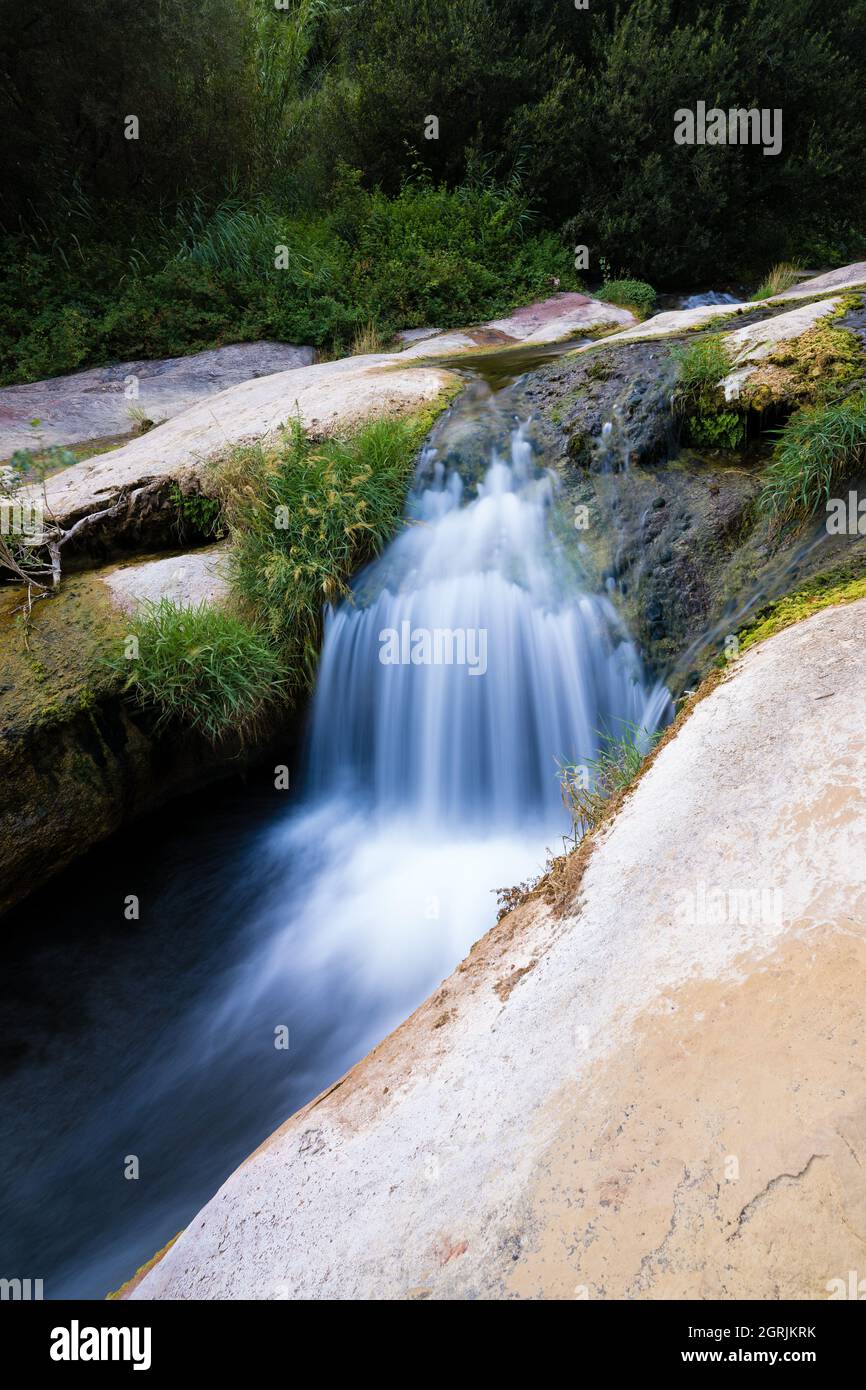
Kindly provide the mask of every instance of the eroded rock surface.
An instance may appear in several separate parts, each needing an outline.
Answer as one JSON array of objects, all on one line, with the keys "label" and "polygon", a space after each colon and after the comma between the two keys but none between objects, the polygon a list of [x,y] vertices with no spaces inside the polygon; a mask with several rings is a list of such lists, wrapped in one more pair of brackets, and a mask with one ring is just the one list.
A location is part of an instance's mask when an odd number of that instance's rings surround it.
[{"label": "eroded rock surface", "polygon": [[198,550],[162,557],[134,561],[113,566],[98,572],[99,579],[108,589],[115,604],[126,611],[133,612],[141,602],[157,602],[164,597],[181,606],[196,606],[203,602],[220,602],[228,596],[227,566],[228,562],[228,542],[221,542]]},{"label": "eroded rock surface", "polygon": [[[315,350],[272,341],[225,346],[178,358],[134,361],[86,370],[70,375],[0,389],[0,458],[10,457],[17,449],[33,448],[37,435],[41,445],[67,445],[130,432],[142,417],[156,424],[173,417],[200,400],[247,380],[312,364]],[[35,429],[30,423],[35,417],[41,422]]]}]

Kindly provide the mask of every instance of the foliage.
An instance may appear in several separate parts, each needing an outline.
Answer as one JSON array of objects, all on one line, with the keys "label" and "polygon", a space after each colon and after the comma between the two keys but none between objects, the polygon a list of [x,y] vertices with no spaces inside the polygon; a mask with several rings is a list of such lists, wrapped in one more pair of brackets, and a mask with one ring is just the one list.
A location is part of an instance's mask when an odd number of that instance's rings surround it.
[{"label": "foliage", "polygon": [[184,491],[177,482],[173,482],[169,490],[170,498],[178,514],[178,530],[181,540],[219,538],[225,534],[221,505],[217,499],[195,489]]},{"label": "foliage", "polygon": [[383,418],[364,425],[352,435],[314,442],[297,421],[288,425],[276,447],[257,445],[239,449],[223,465],[219,478],[225,514],[232,532],[231,587],[240,608],[280,649],[302,685],[311,682],[317,660],[323,607],[346,597],[351,576],[380,550],[398,525],[411,468],[426,429],[411,420]]},{"label": "foliage", "polygon": [[655,310],[657,298],[655,290],[643,281],[631,279],[621,279],[619,280],[604,281],[599,292],[599,297],[606,302],[631,309],[639,319],[644,319]]},{"label": "foliage", "polygon": [[801,267],[800,262],[780,262],[773,267],[752,297],[752,301],[759,301],[782,293],[796,284],[799,278]]},{"label": "foliage", "polygon": [[745,439],[746,428],[744,416],[735,412],[722,410],[706,413],[694,413],[689,417],[687,431],[689,442],[697,446],[732,449],[740,447]]},{"label": "foliage", "polygon": [[166,598],[142,605],[131,620],[124,647],[131,636],[138,640],[138,655],[128,660],[124,652],[109,659],[116,675],[125,675],[124,689],[130,692],[142,707],[158,712],[157,727],[172,720],[197,730],[214,743],[234,732],[243,738],[254,732],[269,704],[280,696],[287,682],[283,662],[264,633],[225,609],[203,603],[196,607],[182,607]]},{"label": "foliage", "polygon": [[528,203],[514,185],[446,189],[433,186],[423,174],[405,185],[395,199],[363,190],[358,173],[344,170],[329,212],[312,217],[284,214],[273,201],[258,199],[247,205],[232,195],[210,210],[199,198],[185,199],[173,216],[141,223],[134,261],[125,265],[115,249],[101,240],[81,240],[61,272],[56,258],[17,236],[0,245],[0,332],[0,382],[25,381],[106,361],[173,356],[223,343],[273,338],[345,351],[373,325],[383,341],[400,328],[432,323],[443,328],[509,311],[517,303],[548,292],[555,277],[567,288],[577,284],[566,250],[553,234],[527,232]]},{"label": "foliage", "polygon": [[[866,255],[866,188],[858,173],[865,124],[860,100],[866,67],[866,9],[861,0],[841,0],[828,11],[805,0],[736,0],[715,9],[701,0],[598,0],[591,20],[541,0],[290,0],[284,10],[258,0],[147,0],[119,8],[110,0],[67,0],[61,26],[50,8],[0,0],[0,45],[7,57],[0,94],[0,152],[6,176],[0,258],[0,380],[22,381],[128,356],[170,354],[269,334],[335,349],[372,321],[385,337],[397,326],[484,316],[548,288],[553,277],[572,287],[574,245],[587,245],[593,272],[606,259],[657,285],[717,282],[783,262],[834,263]],[[759,146],[675,145],[672,116],[708,96],[723,109],[755,105],[784,111],[783,153],[767,158]],[[439,113],[439,139],[425,139],[427,113]],[[274,271],[276,245],[288,247],[289,267]],[[126,139],[126,113],[136,113],[139,138]]]},{"label": "foliage", "polygon": [[686,437],[694,446],[736,448],[743,443],[745,436],[745,417],[736,411],[723,409],[720,402],[720,384],[731,368],[731,361],[725,338],[720,334],[706,334],[685,343],[671,345],[670,351],[678,372],[674,401],[675,410],[683,417]]},{"label": "foliage", "polygon": [[772,461],[765,472],[759,505],[762,512],[776,522],[782,524],[803,519],[815,514],[844,482],[858,473],[866,461],[866,392],[861,391],[835,402],[805,407],[794,414],[779,432]]}]

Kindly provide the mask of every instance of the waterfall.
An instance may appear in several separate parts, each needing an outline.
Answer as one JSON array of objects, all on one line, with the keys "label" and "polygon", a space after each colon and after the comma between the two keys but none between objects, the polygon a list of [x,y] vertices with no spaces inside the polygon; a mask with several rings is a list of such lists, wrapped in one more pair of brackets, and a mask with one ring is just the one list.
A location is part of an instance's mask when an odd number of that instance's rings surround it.
[{"label": "waterfall", "polygon": [[507,459],[496,453],[471,496],[459,473],[430,455],[408,503],[406,527],[355,585],[351,598],[328,616],[313,712],[307,777],[314,795],[342,788],[383,813],[402,809],[435,824],[516,827],[531,819],[556,826],[562,809],[555,760],[585,761],[597,753],[600,730],[619,732],[625,723],[655,726],[664,711],[667,693],[647,686],[638,654],[609,600],[585,592],[573,547],[567,547],[552,476],[534,466],[525,423],[513,429]]},{"label": "waterfall", "polygon": [[619,735],[627,724],[651,731],[670,715],[668,691],[647,682],[638,653],[608,597],[587,592],[575,532],[558,497],[554,476],[536,464],[526,423],[504,431],[495,396],[475,419],[488,454],[486,466],[473,470],[465,457],[467,405],[456,410],[457,464],[449,467],[436,448],[426,450],[407,504],[404,527],[379,558],[357,577],[350,596],[327,616],[304,769],[302,803],[272,835],[268,849],[274,886],[261,904],[263,949],[249,965],[245,1005],[280,987],[290,966],[303,970],[307,991],[333,992],[335,976],[347,983],[355,1009],[369,1007],[382,1034],[382,1009],[394,1023],[450,969],[495,919],[495,890],[538,874],[570,825],[561,800],[557,761],[588,762],[597,753],[604,733]]}]

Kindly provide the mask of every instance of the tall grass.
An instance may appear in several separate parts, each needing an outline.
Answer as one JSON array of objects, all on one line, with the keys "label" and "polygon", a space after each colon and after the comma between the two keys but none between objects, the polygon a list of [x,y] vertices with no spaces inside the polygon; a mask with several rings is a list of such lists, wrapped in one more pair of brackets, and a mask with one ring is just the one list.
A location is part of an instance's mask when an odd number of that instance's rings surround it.
[{"label": "tall grass", "polygon": [[383,418],[366,424],[354,434],[315,443],[296,420],[287,426],[276,446],[253,445],[236,451],[222,467],[218,480],[224,511],[233,535],[230,569],[231,589],[241,609],[283,650],[305,686],[311,683],[317,663],[323,607],[346,596],[351,576],[380,550],[398,525],[414,459],[425,429],[411,420]]},{"label": "tall grass", "polygon": [[625,722],[619,734],[605,733],[601,734],[601,747],[598,755],[582,764],[560,762],[559,771],[563,802],[570,815],[572,823],[572,843],[577,844],[587,832],[598,827],[612,801],[634,782],[647,756],[661,736],[660,731],[650,734],[646,729],[631,722]]},{"label": "tall grass", "polygon": [[117,674],[125,675],[124,687],[142,707],[158,712],[157,727],[175,721],[197,730],[215,744],[232,732],[243,739],[255,733],[268,705],[281,696],[287,684],[283,659],[264,635],[232,612],[203,603],[196,607],[181,607],[165,597],[158,602],[143,604],[132,619],[127,634],[137,640],[137,655],[128,659],[125,653],[112,658],[110,664]]},{"label": "tall grass", "polygon": [[751,298],[752,302],[763,300],[782,293],[795,285],[800,277],[801,266],[800,262],[783,262],[775,264]]},{"label": "tall grass", "polygon": [[806,407],[797,412],[780,431],[772,462],[766,470],[759,500],[759,509],[777,523],[785,524],[814,515],[833,494],[835,489],[866,465],[866,392],[861,391],[837,402]]}]

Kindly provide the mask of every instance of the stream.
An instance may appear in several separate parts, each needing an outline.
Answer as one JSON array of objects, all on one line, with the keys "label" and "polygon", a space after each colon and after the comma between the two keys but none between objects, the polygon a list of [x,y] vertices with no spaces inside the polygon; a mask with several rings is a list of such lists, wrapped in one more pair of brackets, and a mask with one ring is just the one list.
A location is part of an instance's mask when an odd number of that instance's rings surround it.
[{"label": "stream", "polygon": [[[598,752],[601,731],[618,733],[627,722],[651,730],[671,717],[668,692],[650,681],[609,595],[589,592],[581,567],[579,539],[519,406],[523,374],[572,345],[458,361],[467,387],[436,427],[419,461],[400,533],[354,583],[353,598],[326,616],[323,647],[303,748],[288,792],[275,789],[273,768],[176,805],[124,831],[73,866],[6,918],[2,949],[0,1093],[9,1122],[3,1149],[0,1273],[44,1281],[46,1297],[104,1298],[188,1222],[238,1163],[282,1121],[342,1074],[428,995],[496,919],[496,890],[538,874],[568,828],[557,776],[557,759],[585,762]],[[140,921],[124,920],[123,899],[134,892],[141,902]]]}]

